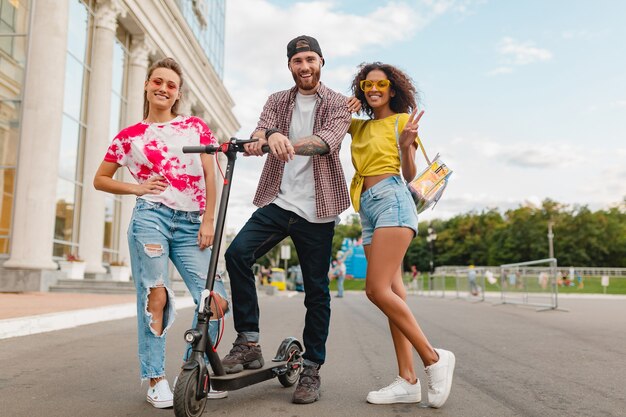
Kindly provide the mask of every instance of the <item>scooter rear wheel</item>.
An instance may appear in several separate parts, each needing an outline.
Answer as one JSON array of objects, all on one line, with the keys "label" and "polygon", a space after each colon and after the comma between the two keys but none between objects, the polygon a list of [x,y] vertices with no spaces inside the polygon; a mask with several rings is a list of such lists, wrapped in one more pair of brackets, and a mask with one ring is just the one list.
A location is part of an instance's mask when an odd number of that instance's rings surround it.
[{"label": "scooter rear wheel", "polygon": [[182,370],[178,378],[174,392],[174,411],[176,417],[196,417],[201,416],[205,408],[207,399],[206,397],[199,400],[196,397],[199,369],[195,368],[190,370]]},{"label": "scooter rear wheel", "polygon": [[279,382],[285,387],[290,387],[294,385],[298,380],[302,369],[301,358],[301,351],[299,347],[295,342],[289,345],[286,353],[288,358],[290,359],[286,366],[287,366],[287,372],[283,374],[278,376]]}]

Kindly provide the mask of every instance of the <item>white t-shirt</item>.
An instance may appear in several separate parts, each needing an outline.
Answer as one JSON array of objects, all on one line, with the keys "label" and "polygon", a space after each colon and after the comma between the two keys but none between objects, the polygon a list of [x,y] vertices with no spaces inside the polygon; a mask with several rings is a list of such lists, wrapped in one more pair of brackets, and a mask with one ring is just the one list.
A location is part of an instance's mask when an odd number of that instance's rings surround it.
[{"label": "white t-shirt", "polygon": [[120,131],[113,140],[104,158],[108,162],[113,162],[127,167],[133,177],[140,184],[157,175],[163,176],[169,185],[161,194],[155,195],[145,194],[141,198],[149,201],[161,203],[175,210],[188,211],[204,211],[206,203],[206,191],[203,168],[199,154],[183,154],[182,146],[218,144],[207,125],[200,118],[187,116],[178,116],[171,121],[164,123],[149,123],[141,122]]},{"label": "white t-shirt", "polygon": [[[285,164],[282,180],[278,196],[273,202],[280,207],[295,213],[312,223],[324,223],[335,221],[336,217],[316,218],[315,193],[315,184],[312,159],[308,156],[295,155],[294,159]],[[292,140],[309,136],[313,134],[316,99],[317,95],[303,95],[298,92],[296,98],[290,126],[289,139]]]}]

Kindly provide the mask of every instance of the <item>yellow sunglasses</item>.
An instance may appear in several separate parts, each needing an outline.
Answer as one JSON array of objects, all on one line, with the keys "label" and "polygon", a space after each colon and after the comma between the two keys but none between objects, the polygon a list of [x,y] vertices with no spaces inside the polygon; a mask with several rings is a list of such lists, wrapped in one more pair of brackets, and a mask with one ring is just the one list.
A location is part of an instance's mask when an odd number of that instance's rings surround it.
[{"label": "yellow sunglasses", "polygon": [[386,79],[382,79],[384,80],[373,81],[369,80],[363,80],[359,83],[361,90],[365,92],[369,92],[374,86],[375,85],[378,91],[384,91],[388,89],[391,84],[390,80]]}]

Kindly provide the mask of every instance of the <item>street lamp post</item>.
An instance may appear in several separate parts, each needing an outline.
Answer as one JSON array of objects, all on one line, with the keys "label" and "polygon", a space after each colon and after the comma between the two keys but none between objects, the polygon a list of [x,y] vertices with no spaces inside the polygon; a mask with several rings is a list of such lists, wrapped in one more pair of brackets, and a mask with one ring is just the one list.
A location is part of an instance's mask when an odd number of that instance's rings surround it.
[{"label": "street lamp post", "polygon": [[554,236],[552,228],[554,224],[554,222],[549,220],[548,225],[548,233],[547,238],[548,236],[549,250],[549,258],[554,258],[554,254],[553,241]]},{"label": "street lamp post", "polygon": [[434,272],[434,241],[436,240],[437,236],[433,228],[432,227],[428,227],[427,232],[428,230],[428,234],[426,238],[426,239],[429,245],[430,253],[430,271],[429,284],[431,290],[432,288],[432,275]]}]

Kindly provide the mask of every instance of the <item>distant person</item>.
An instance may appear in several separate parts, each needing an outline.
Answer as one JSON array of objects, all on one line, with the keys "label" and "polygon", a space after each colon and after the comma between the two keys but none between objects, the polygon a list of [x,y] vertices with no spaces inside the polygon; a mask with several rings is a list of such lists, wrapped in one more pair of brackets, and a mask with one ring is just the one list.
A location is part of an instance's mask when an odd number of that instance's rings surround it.
[{"label": "distant person", "polygon": [[295,269],[295,290],[299,292],[304,292],[303,280],[303,276],[301,267],[300,263],[294,267]]},{"label": "distant person", "polygon": [[418,123],[424,112],[417,112],[416,89],[409,77],[394,66],[376,62],[362,65],[352,83],[353,94],[360,101],[368,119],[353,119],[349,131],[352,137],[351,152],[355,172],[350,191],[353,206],[361,217],[363,244],[367,260],[366,295],[388,318],[398,366],[398,375],[390,385],[367,394],[367,401],[375,404],[416,403],[421,401],[421,388],[413,365],[413,348],[417,351],[424,365],[428,381],[429,404],[436,409],[444,404],[450,393],[456,358],[452,352],[432,347],[406,303],[406,291],[402,277],[401,264],[411,241],[417,234],[418,219],[415,205],[402,177],[409,181],[416,176],[415,155],[417,144]]},{"label": "distant person", "polygon": [[415,264],[414,264],[412,265],[411,266],[411,281],[409,287],[410,289],[414,291],[418,291],[419,287],[419,285],[418,280],[420,276],[420,272]]},{"label": "distant person", "polygon": [[547,289],[548,284],[548,280],[549,276],[547,272],[543,271],[539,273],[538,278],[538,282],[540,286],[543,290]]},{"label": "distant person", "polygon": [[[115,136],[94,178],[94,188],[114,194],[138,196],[128,230],[128,241],[131,260],[132,275],[137,294],[138,348],[141,380],[149,380],[147,401],[157,408],[168,408],[173,406],[173,396],[165,374],[166,336],[175,319],[174,294],[169,277],[168,265],[171,260],[185,283],[197,307],[192,326],[195,326],[201,293],[205,288],[214,235],[215,188],[213,159],[210,155],[184,154],[181,148],[186,145],[215,145],[217,141],[204,121],[196,117],[182,115],[177,112],[183,84],[183,73],[178,63],[171,58],[165,58],[150,66],[144,85],[144,113],[142,121],[124,129]],[[216,314],[208,327],[213,341],[217,340],[218,320],[229,307],[223,282],[218,276],[215,281],[212,311]],[[132,183],[120,181],[115,174],[121,166],[126,166],[136,181]],[[224,398],[227,392],[210,391],[207,398]],[[185,360],[191,351],[189,346],[185,355]]]},{"label": "distant person", "polygon": [[517,283],[518,273],[515,271],[510,271],[508,274],[507,278],[508,280],[508,285],[512,287],[510,288],[515,288]]},{"label": "distant person", "polygon": [[245,146],[248,155],[263,156],[261,146],[268,144],[272,152],[266,158],[254,202],[258,208],[237,235],[225,253],[226,265],[231,280],[234,320],[237,337],[230,352],[221,360],[227,373],[263,367],[264,361],[260,345],[259,309],[251,268],[256,258],[261,257],[288,236],[293,240],[302,267],[306,310],[303,337],[304,346],[303,369],[291,401],[298,404],[313,403],[320,398],[320,368],[325,362],[330,319],[330,296],[328,272],[336,221],[341,213],[349,207],[349,198],[339,155],[340,146],[350,123],[350,111],[347,98],[320,83],[321,70],[324,62],[321,48],[316,39],[303,35],[292,39],[287,46],[287,65],[295,84],[291,89],[271,94],[265,104],[253,136],[260,140]]},{"label": "distant person", "polygon": [[563,270],[562,272],[561,270],[560,286],[564,287],[568,287],[573,285],[572,281],[567,271]]},{"label": "distant person", "polygon": [[344,295],[344,283],[347,271],[345,262],[346,256],[342,251],[337,251],[337,255],[336,274],[335,274],[337,281],[337,293],[336,297],[341,299]]},{"label": "distant person", "polygon": [[474,296],[480,295],[479,294],[479,287],[477,281],[477,274],[475,268],[473,264],[469,266],[468,273],[468,280],[470,289],[470,293]]},{"label": "distant person", "polygon": [[582,274],[579,271],[576,276],[576,278],[578,285],[578,289],[584,289],[584,282]]}]

